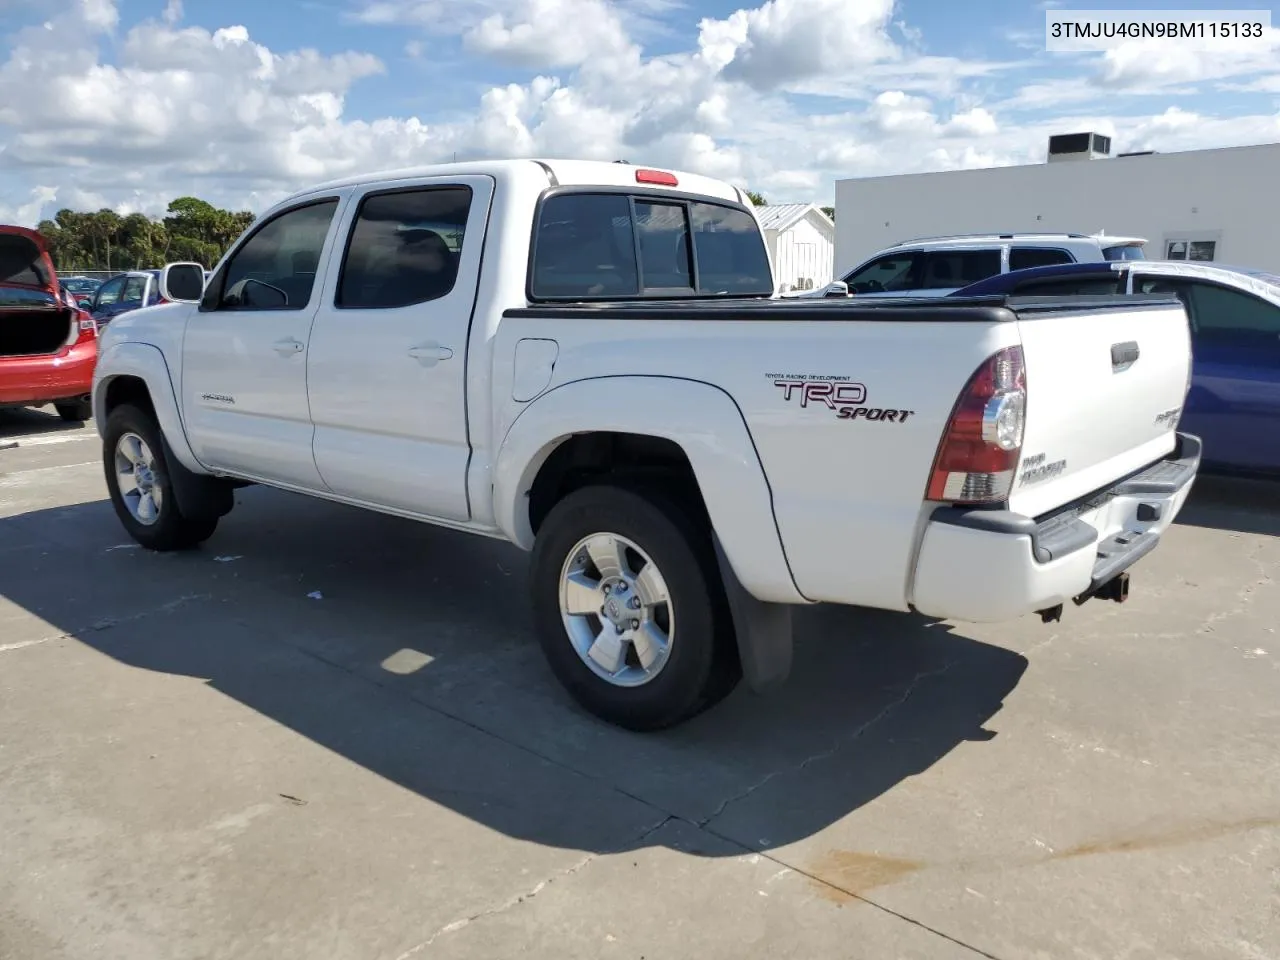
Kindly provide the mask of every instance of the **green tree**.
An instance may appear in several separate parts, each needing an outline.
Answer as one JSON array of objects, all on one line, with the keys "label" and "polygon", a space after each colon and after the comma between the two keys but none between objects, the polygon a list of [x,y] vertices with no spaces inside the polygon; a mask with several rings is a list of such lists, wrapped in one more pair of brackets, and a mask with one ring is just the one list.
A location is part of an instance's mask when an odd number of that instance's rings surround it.
[{"label": "green tree", "polygon": [[59,210],[53,219],[42,221],[37,228],[45,238],[55,265],[60,271],[136,269],[156,268],[171,260],[192,260],[211,267],[256,218],[252,212],[221,209],[199,198],[187,196],[178,198],[169,204],[164,219],[156,220],[137,212],[123,217],[108,208],[94,212],[79,212],[68,209]]},{"label": "green tree", "polygon": [[834,221],[835,217],[835,208],[831,206],[821,206],[821,211]]},{"label": "green tree", "polygon": [[767,205],[767,202],[763,195],[755,191],[747,190],[745,192],[748,198],[754,206],[763,206]]}]

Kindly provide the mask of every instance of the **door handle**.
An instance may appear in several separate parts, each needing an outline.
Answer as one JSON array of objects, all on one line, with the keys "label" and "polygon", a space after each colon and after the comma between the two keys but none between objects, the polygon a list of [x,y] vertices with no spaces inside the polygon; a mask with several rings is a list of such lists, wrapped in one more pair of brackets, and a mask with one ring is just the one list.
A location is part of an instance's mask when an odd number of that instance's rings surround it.
[{"label": "door handle", "polygon": [[273,345],[273,349],[278,353],[282,355],[289,355],[296,354],[302,351],[306,347],[303,343],[295,339],[291,338],[277,341]]},{"label": "door handle", "polygon": [[407,351],[409,356],[424,366],[431,366],[440,361],[450,359],[453,355],[453,350],[435,343],[429,343],[412,347]]}]

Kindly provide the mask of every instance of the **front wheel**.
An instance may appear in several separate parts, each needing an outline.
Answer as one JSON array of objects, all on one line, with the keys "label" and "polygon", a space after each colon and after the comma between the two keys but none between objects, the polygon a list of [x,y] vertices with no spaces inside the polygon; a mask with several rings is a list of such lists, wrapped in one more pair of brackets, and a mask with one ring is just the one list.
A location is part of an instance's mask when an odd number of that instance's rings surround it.
[{"label": "front wheel", "polygon": [[592,486],[572,493],[550,510],[540,529],[533,553],[531,581],[535,621],[539,640],[553,672],[574,698],[591,713],[621,727],[641,731],[669,727],[695,715],[731,691],[739,675],[729,612],[705,525],[676,501],[655,493],[612,486]]},{"label": "front wheel", "polygon": [[104,471],[110,499],[118,517],[132,538],[144,547],[159,551],[168,551],[194,547],[210,537],[216,529],[218,519],[193,519],[183,515],[175,496],[159,427],[148,413],[132,405],[121,405],[113,410],[107,419],[104,435]]}]

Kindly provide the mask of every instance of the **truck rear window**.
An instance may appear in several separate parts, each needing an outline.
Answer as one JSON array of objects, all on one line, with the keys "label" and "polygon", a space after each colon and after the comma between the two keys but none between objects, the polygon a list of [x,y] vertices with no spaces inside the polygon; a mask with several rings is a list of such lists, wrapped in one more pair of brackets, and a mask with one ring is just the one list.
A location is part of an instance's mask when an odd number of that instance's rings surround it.
[{"label": "truck rear window", "polygon": [[730,296],[771,295],[774,287],[765,245],[754,218],[741,209],[713,203],[656,195],[631,196],[623,194],[567,193],[550,196],[541,205],[535,236],[530,285],[532,298],[580,300],[675,296]]}]

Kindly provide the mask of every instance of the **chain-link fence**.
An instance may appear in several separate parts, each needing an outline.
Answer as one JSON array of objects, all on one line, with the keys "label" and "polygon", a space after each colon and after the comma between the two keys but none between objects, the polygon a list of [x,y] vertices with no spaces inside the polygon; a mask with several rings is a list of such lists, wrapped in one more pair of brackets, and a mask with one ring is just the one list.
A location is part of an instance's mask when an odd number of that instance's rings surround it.
[{"label": "chain-link fence", "polygon": [[122,268],[108,271],[93,269],[79,269],[72,267],[56,267],[57,276],[61,279],[73,277],[83,277],[100,281],[103,281],[126,271],[130,268]]}]

